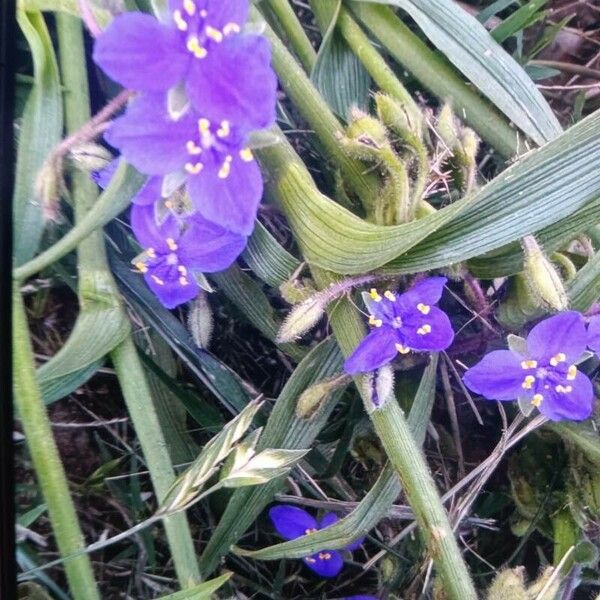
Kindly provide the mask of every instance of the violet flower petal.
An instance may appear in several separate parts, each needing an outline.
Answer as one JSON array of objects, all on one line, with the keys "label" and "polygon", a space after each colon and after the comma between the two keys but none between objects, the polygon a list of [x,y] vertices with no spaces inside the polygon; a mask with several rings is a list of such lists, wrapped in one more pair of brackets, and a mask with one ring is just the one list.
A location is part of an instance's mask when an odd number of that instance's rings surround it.
[{"label": "violet flower petal", "polygon": [[415,285],[399,296],[398,303],[401,310],[408,310],[416,308],[419,303],[430,305],[436,304],[440,299],[447,281],[447,277],[438,277],[431,277],[418,281]]},{"label": "violet flower petal", "polygon": [[588,337],[587,344],[591,349],[600,355],[600,316],[594,316],[590,321],[588,327],[587,333]]},{"label": "violet flower petal", "polygon": [[330,578],[338,575],[341,571],[343,567],[343,560],[339,552],[330,550],[324,550],[309,557],[302,559],[305,564],[312,570],[322,577]]},{"label": "violet flower petal", "polygon": [[169,213],[164,222],[159,226],[155,220],[155,213],[153,205],[133,205],[131,210],[130,217],[131,226],[137,240],[144,249],[152,248],[157,252],[161,254],[168,254],[171,250],[167,241],[169,238],[178,243],[180,236],[180,226],[176,219]]},{"label": "violet flower petal", "polygon": [[269,510],[269,516],[277,532],[284,538],[288,540],[292,540],[302,536],[313,530],[318,530],[318,522],[309,513],[298,507],[285,505],[276,505]]},{"label": "violet flower petal", "polygon": [[590,417],[593,409],[593,400],[594,396],[592,383],[587,376],[578,370],[575,379],[568,382],[573,391],[566,393],[560,393],[551,389],[544,395],[544,399],[539,406],[539,412],[554,421],[569,420],[581,421]]},{"label": "violet flower petal", "polygon": [[105,189],[109,184],[117,169],[119,164],[120,158],[116,157],[107,164],[104,168],[97,170],[91,172],[91,178],[101,189]]},{"label": "violet flower petal", "polygon": [[181,285],[180,280],[180,272],[163,261],[159,265],[155,266],[151,264],[146,265],[148,270],[144,274],[144,278],[147,284],[165,307],[171,309],[196,297],[199,292],[199,287],[196,281],[193,277],[187,277],[187,285]]},{"label": "violet flower petal", "polygon": [[112,79],[125,87],[143,91],[165,91],[179,82],[183,76],[191,59],[191,54],[187,52],[180,33],[176,28],[163,25],[155,18],[149,15],[131,12],[116,16],[109,26],[97,39],[94,46],[93,57],[96,64]]},{"label": "violet flower petal", "polygon": [[390,362],[397,354],[396,344],[399,340],[395,330],[391,326],[384,326],[373,329],[360,343],[354,351],[346,360],[344,364],[344,369],[346,373],[351,374],[372,371]]},{"label": "violet flower petal", "polygon": [[521,365],[521,357],[509,350],[497,350],[489,353],[478,363],[466,371],[463,377],[463,381],[470,390],[483,396],[488,399],[506,401],[517,399],[523,392],[522,385],[526,374]]},{"label": "violet flower petal", "polygon": [[322,518],[319,523],[319,529],[324,529],[338,522],[339,518],[335,513],[331,512],[325,514]]},{"label": "violet flower petal", "polygon": [[124,115],[116,120],[104,136],[108,143],[119,149],[124,158],[139,170],[150,175],[165,175],[182,168],[188,160],[188,152],[185,144],[196,135],[197,125],[191,114],[187,113],[176,121],[170,118],[166,109],[166,99],[164,94],[144,94],[134,100]]},{"label": "violet flower petal", "polygon": [[239,152],[231,155],[231,162],[227,177],[220,177],[220,170],[223,165],[218,165],[213,162],[206,162],[201,172],[196,175],[190,175],[187,184],[188,192],[196,208],[205,218],[237,233],[245,235],[249,235],[254,228],[257,211],[263,192],[263,182],[261,172],[255,160],[247,161],[241,159]]},{"label": "violet flower petal", "polygon": [[567,311],[543,320],[532,329],[527,338],[528,357],[538,361],[550,358],[561,353],[565,353],[567,362],[575,362],[583,353],[587,344],[587,336],[583,319],[580,313],[573,311]]},{"label": "violet flower petal", "polygon": [[150,176],[142,187],[132,200],[132,203],[141,206],[152,205],[156,202],[161,199],[163,178],[159,176]]},{"label": "violet flower petal", "polygon": [[400,334],[404,339],[403,344],[414,350],[421,351],[440,351],[446,349],[451,345],[454,338],[454,332],[450,321],[445,312],[435,306],[429,306],[429,312],[425,315],[418,311],[413,309],[412,312],[405,316],[405,325],[400,328]]},{"label": "violet flower petal", "polygon": [[193,60],[187,79],[186,90],[192,104],[198,112],[211,121],[218,122],[226,120],[247,131],[266,128],[275,122],[275,114],[277,79],[270,65],[271,52],[268,41],[261,36],[249,35],[241,35],[228,38],[213,48],[203,60]]}]

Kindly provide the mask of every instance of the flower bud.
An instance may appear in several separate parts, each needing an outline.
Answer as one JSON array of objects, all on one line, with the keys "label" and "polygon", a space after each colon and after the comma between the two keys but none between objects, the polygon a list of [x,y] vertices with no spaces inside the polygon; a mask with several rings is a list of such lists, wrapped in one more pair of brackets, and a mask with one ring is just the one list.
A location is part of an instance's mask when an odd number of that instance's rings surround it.
[{"label": "flower bud", "polygon": [[63,187],[62,170],[62,162],[51,159],[45,162],[37,175],[35,183],[35,192],[40,201],[42,210],[43,217],[46,222],[51,221],[60,222],[60,203],[61,191]]},{"label": "flower bud", "polygon": [[389,147],[389,142],[385,126],[377,119],[357,109],[353,109],[351,116],[352,119],[346,130],[346,137],[342,137],[341,141],[351,155],[358,159],[367,160],[378,160],[380,149]]},{"label": "flower bud", "polygon": [[371,412],[381,407],[393,396],[394,386],[394,373],[393,369],[390,365],[386,365],[373,372],[364,376],[362,382],[363,392],[364,396],[370,400],[370,406],[367,407],[367,411]]},{"label": "flower bud", "polygon": [[73,164],[79,169],[88,172],[97,171],[106,167],[113,159],[112,154],[105,148],[98,144],[90,142],[85,142],[73,146],[70,150],[70,157]]},{"label": "flower bud", "polygon": [[563,283],[557,270],[545,255],[533,236],[525,236],[522,241],[524,253],[524,271],[530,294],[540,307],[557,311],[565,310],[568,306],[568,300]]},{"label": "flower bud", "polygon": [[313,284],[312,280],[307,278],[299,279],[294,278],[286,281],[280,285],[279,290],[284,300],[290,304],[298,304],[308,299],[317,292],[317,291]]},{"label": "flower bud", "polygon": [[277,335],[276,342],[281,343],[291,342],[300,337],[314,326],[322,317],[325,311],[326,303],[319,297],[313,296],[294,307],[290,312],[284,321]]},{"label": "flower bud", "polygon": [[389,130],[403,137],[407,134],[414,135],[422,139],[423,117],[422,113],[413,107],[402,103],[394,98],[383,93],[377,93],[375,96],[375,101],[379,118]]},{"label": "flower bud", "polygon": [[348,376],[342,375],[315,384],[307,388],[300,396],[297,402],[296,409],[296,414],[298,418],[305,419],[311,418],[329,398],[334,391],[346,385],[350,379]]},{"label": "flower bud", "polygon": [[518,567],[513,569],[508,569],[500,572],[494,579],[486,595],[486,600],[530,600],[524,584],[524,567]]},{"label": "flower bud", "polygon": [[212,336],[214,323],[213,320],[212,310],[208,301],[208,296],[206,292],[201,291],[193,302],[189,311],[187,323],[189,330],[196,345],[201,348],[205,349],[209,347]]},{"label": "flower bud", "polygon": [[[547,567],[535,582],[530,585],[527,589],[527,596],[529,600],[554,600],[562,582],[562,578],[560,576],[556,576],[554,567]],[[544,593],[540,595],[543,591]]]},{"label": "flower bud", "polygon": [[456,124],[455,117],[450,104],[446,103],[443,106],[438,115],[438,119],[436,125],[436,131],[448,148],[452,149],[458,144],[458,130]]}]

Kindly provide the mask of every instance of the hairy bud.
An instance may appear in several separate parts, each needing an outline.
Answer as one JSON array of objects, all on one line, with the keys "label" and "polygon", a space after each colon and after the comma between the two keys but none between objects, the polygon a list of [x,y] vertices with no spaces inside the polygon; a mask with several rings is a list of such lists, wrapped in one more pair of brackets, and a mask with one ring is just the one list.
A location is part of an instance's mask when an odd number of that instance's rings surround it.
[{"label": "hairy bud", "polygon": [[277,343],[284,343],[293,341],[301,336],[312,328],[324,315],[326,304],[322,299],[317,296],[313,296],[297,305],[292,309],[284,321],[279,331],[276,339]]},{"label": "hairy bud", "polygon": [[187,322],[189,330],[196,345],[201,348],[208,348],[211,340],[214,326],[213,319],[212,310],[208,301],[208,296],[206,292],[201,291],[193,302],[190,309]]},{"label": "hairy bud", "polygon": [[508,569],[499,573],[494,579],[486,595],[486,600],[530,600],[524,582],[524,567],[518,567],[513,569]]},{"label": "hairy bud", "polygon": [[90,142],[84,142],[71,147],[69,155],[73,164],[79,169],[87,172],[96,171],[103,169],[113,160],[113,156],[107,149],[100,145]]},{"label": "hairy bud", "polygon": [[35,193],[41,204],[43,217],[46,222],[51,221],[57,222],[60,221],[60,203],[61,191],[63,187],[62,162],[52,159],[46,161],[37,175],[35,186]]},{"label": "hairy bud", "polygon": [[302,419],[307,419],[313,416],[329,398],[334,391],[344,386],[350,381],[350,376],[342,375],[315,384],[309,387],[302,393],[298,399],[296,407],[296,415]]}]

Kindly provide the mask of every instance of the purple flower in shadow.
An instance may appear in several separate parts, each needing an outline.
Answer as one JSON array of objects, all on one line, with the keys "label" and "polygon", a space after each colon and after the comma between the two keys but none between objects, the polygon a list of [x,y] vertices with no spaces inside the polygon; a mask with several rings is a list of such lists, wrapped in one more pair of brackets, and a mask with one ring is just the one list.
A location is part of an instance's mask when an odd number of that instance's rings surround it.
[{"label": "purple flower in shadow", "polygon": [[169,23],[162,23],[152,16],[135,12],[126,13],[116,17],[96,41],[93,56],[95,62],[113,79],[126,87],[139,91],[164,92],[181,82],[185,82],[185,91],[191,102],[204,117],[217,122],[228,120],[251,130],[269,127],[275,121],[276,77],[270,65],[271,55],[269,43],[261,36],[241,33],[248,11],[248,0],[169,0]]},{"label": "purple flower in shadow", "polygon": [[192,299],[198,294],[199,288],[193,272],[216,272],[229,267],[246,246],[246,237],[228,231],[206,220],[196,213],[182,221],[167,210],[163,222],[157,225],[154,205],[133,205],[131,213],[131,223],[133,231],[144,251],[136,260],[135,265],[138,271],[142,273],[148,285],[165,307],[170,309]]},{"label": "purple flower in shadow", "polygon": [[105,135],[106,140],[120,151],[124,158],[139,170],[150,175],[164,175],[181,171],[183,180],[187,179],[187,191],[195,207],[203,217],[234,232],[248,236],[252,231],[263,188],[262,175],[250,149],[246,145],[245,132],[225,120],[214,124],[191,108],[177,119],[173,119],[168,113],[165,94],[145,94],[135,99],[124,115],[116,120]]},{"label": "purple flower in shadow", "polygon": [[588,339],[587,344],[589,348],[595,352],[600,356],[600,316],[593,316],[589,322],[587,331]]},{"label": "purple flower in shadow", "polygon": [[[327,513],[319,522],[307,512],[300,508],[286,505],[276,505],[269,510],[269,515],[278,533],[287,540],[292,540],[315,532],[330,526],[338,521],[338,517],[333,513]],[[343,568],[343,559],[339,551],[331,550],[322,550],[312,555],[302,558],[303,562],[312,570],[322,577],[336,577]],[[357,549],[363,542],[365,538],[361,538],[344,548],[351,551]]]},{"label": "purple flower in shadow", "polygon": [[372,371],[392,361],[398,353],[405,354],[412,350],[419,351],[438,351],[447,348],[453,342],[454,334],[448,315],[434,305],[439,301],[447,279],[443,277],[432,277],[419,282],[403,294],[386,291],[381,295],[373,288],[369,294],[362,295],[370,314],[369,323],[373,329],[358,346],[345,362],[344,369],[349,374]]},{"label": "purple flower in shadow", "polygon": [[587,341],[585,326],[581,314],[574,311],[567,311],[545,319],[533,328],[527,338],[526,349],[522,354],[512,350],[499,350],[488,353],[482,360],[467,371],[463,377],[463,381],[469,389],[491,400],[507,401],[523,398],[531,402],[543,415],[554,421],[569,420],[583,420],[589,417],[592,411],[593,395],[592,385],[588,377],[579,371],[574,363],[579,359],[585,350]]}]

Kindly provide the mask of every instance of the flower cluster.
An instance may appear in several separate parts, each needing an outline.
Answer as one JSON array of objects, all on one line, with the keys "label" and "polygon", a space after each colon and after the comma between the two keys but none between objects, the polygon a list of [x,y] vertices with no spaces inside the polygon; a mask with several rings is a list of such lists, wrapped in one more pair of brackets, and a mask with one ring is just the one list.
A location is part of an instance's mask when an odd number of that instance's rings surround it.
[{"label": "flower cluster", "polygon": [[[248,12],[248,0],[169,0],[169,15],[165,23],[147,14],[127,13],[116,17],[96,42],[93,56],[96,63],[115,81],[138,92],[123,116],[116,119],[104,137],[131,164],[150,178],[133,203],[147,208],[134,209],[132,220],[133,231],[146,250],[145,258],[136,265],[164,305],[171,308],[194,297],[198,290],[193,270],[210,272],[228,267],[244,248],[246,238],[252,232],[263,189],[261,172],[248,145],[248,136],[253,131],[271,126],[275,121],[276,77],[270,65],[270,46],[264,37],[243,31]],[[185,198],[177,210],[170,198],[174,192]],[[163,208],[170,214],[165,218]]]},{"label": "flower cluster", "polygon": [[[278,505],[270,508],[269,515],[278,533],[286,540],[292,540],[328,527],[336,523],[339,518],[333,513],[326,513],[319,522],[307,512],[297,507],[285,505]],[[343,568],[343,558],[339,551],[332,550],[322,550],[302,559],[305,565],[322,577],[336,577]],[[344,548],[349,551],[357,549],[362,545],[364,538],[360,538]]]}]

